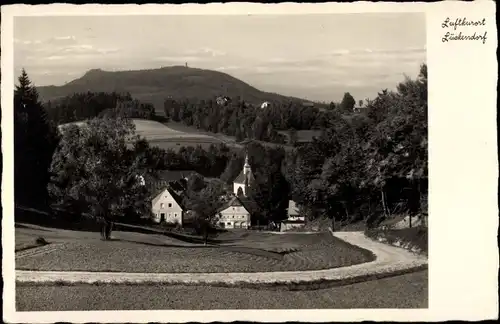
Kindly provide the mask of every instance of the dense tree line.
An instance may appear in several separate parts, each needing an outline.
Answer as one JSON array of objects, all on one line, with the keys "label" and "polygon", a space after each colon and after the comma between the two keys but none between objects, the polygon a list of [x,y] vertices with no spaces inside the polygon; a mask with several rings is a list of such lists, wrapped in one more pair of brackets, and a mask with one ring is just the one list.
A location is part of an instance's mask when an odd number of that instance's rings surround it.
[{"label": "dense tree line", "polygon": [[283,135],[278,133],[279,130],[301,130],[320,129],[326,126],[329,116],[329,112],[322,111],[314,107],[308,107],[296,102],[272,104],[265,108],[257,107],[247,103],[237,98],[224,104],[219,103],[215,100],[202,100],[198,102],[178,101],[171,99],[165,100],[164,105],[165,116],[171,120],[211,132],[224,134],[235,137],[239,141],[247,138],[278,143],[284,143],[286,139]]},{"label": "dense tree line", "polygon": [[[200,174],[207,177],[220,177],[225,170],[232,157],[237,155],[235,150],[230,148],[224,144],[212,144],[205,150],[200,145],[183,147],[176,151],[172,149],[165,150],[154,146],[150,146],[146,140],[142,139],[139,141],[148,147],[148,158],[156,170],[190,170],[195,171]],[[234,175],[234,172],[229,175]],[[226,178],[229,182],[229,177]]]},{"label": "dense tree line", "polygon": [[78,93],[55,100],[44,103],[44,106],[51,120],[56,124],[60,124],[91,119],[97,117],[130,118],[155,119],[155,111],[154,106],[148,103],[143,103],[138,100],[131,97],[130,93],[121,94],[116,92],[109,93],[101,92],[86,92],[82,93]]},{"label": "dense tree line", "polygon": [[375,99],[367,102],[366,113],[346,117],[339,114],[330,120],[322,136],[311,143],[296,149],[288,154],[283,167],[284,173],[290,183],[292,196],[312,218],[325,215],[336,220],[352,222],[362,219],[370,223],[393,214],[407,211],[412,215],[426,211],[428,157],[427,148],[427,65],[422,65],[417,80],[408,78],[397,86],[397,91],[382,90]]}]

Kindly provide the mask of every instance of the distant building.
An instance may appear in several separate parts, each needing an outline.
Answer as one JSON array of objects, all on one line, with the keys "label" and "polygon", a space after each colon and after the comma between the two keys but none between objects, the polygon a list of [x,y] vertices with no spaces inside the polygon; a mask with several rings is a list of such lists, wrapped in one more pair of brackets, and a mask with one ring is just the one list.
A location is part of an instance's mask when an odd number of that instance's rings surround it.
[{"label": "distant building", "polygon": [[220,96],[216,98],[216,103],[221,106],[225,106],[226,105],[230,102],[231,102],[231,98],[227,96]]},{"label": "distant building", "polygon": [[267,102],[263,102],[260,107],[262,108],[260,109],[264,109],[269,107],[270,105],[270,103],[266,101]]},{"label": "distant building", "polygon": [[238,197],[233,197],[230,201],[223,205],[217,212],[218,220],[217,224],[221,228],[236,229],[234,228],[243,229],[248,229],[251,225],[251,218],[250,213],[245,207]]},{"label": "distant building", "polygon": [[287,231],[295,228],[299,228],[304,226],[305,224],[305,218],[304,216],[300,216],[300,213],[298,208],[296,204],[293,200],[289,200],[289,202],[287,212],[288,217],[287,219],[282,221],[281,224],[281,231]]},{"label": "distant building", "polygon": [[316,105],[312,102],[304,102],[301,104],[305,107],[313,107]]},{"label": "distant building", "polygon": [[233,182],[233,192],[237,197],[240,192],[239,193],[240,190],[243,196],[247,196],[250,187],[253,183],[255,181],[248,158],[248,153],[245,158],[245,163],[243,169],[239,175],[237,176]]},{"label": "distant building", "polygon": [[353,107],[353,112],[358,113],[365,111],[366,111],[366,107],[364,106],[357,106]]}]

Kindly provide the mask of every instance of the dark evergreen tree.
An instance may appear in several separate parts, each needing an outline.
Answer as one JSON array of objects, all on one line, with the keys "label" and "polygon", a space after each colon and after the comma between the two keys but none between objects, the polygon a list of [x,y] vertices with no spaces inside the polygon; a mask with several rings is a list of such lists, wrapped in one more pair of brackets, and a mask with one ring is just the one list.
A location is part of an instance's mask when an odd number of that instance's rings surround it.
[{"label": "dark evergreen tree", "polygon": [[47,207],[48,203],[48,194],[47,187],[50,178],[49,170],[53,154],[57,146],[58,140],[58,133],[56,127],[49,121],[47,113],[39,100],[38,92],[30,80],[24,68],[18,79],[19,84],[15,86],[14,95],[14,162],[15,200],[16,204],[27,206],[42,207]]},{"label": "dark evergreen tree", "polygon": [[356,102],[353,96],[348,92],[346,92],[339,106],[340,110],[344,112],[352,112]]}]

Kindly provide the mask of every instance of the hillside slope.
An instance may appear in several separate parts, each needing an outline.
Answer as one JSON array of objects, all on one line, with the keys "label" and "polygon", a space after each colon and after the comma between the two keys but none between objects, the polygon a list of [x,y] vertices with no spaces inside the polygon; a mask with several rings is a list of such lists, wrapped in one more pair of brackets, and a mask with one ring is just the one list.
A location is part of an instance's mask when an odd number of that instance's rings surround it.
[{"label": "hillside slope", "polygon": [[62,86],[42,86],[37,88],[42,100],[52,100],[78,92],[101,92],[130,92],[133,97],[142,101],[153,103],[157,111],[163,109],[163,101],[169,96],[175,99],[207,99],[222,95],[226,95],[232,98],[240,97],[247,102],[254,104],[259,104],[265,101],[279,102],[290,101],[306,101],[301,99],[283,96],[278,94],[263,92],[238,79],[227,74],[215,71],[179,66],[174,66],[156,69],[128,71],[117,71],[113,72],[96,69],[88,71],[85,75]]}]

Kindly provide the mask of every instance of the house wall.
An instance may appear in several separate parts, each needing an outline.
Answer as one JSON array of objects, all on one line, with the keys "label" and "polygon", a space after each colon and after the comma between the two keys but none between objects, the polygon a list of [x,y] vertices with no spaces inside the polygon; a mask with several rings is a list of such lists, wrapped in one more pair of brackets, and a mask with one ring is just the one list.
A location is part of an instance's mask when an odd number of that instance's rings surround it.
[{"label": "house wall", "polygon": [[183,215],[183,211],[167,190],[163,192],[153,200],[152,207],[152,211],[154,215],[154,222],[160,223],[162,219],[162,213],[165,221],[169,223],[177,223],[182,225]]},{"label": "house wall", "polygon": [[246,194],[245,189],[245,185],[242,183],[235,183],[237,182],[233,183],[233,191],[235,195],[237,195],[238,189],[241,188],[245,196]]},{"label": "house wall", "polygon": [[288,216],[288,220],[295,221],[305,221],[305,217],[304,216],[294,215],[293,214]]},{"label": "house wall", "polygon": [[292,223],[282,222],[281,225],[281,232],[287,231],[292,229],[297,228],[304,227],[305,223]]},{"label": "house wall", "polygon": [[243,228],[247,229],[251,226],[251,221],[249,212],[242,206],[230,206],[219,213],[219,218],[217,222],[219,227],[232,229],[235,228]]}]

